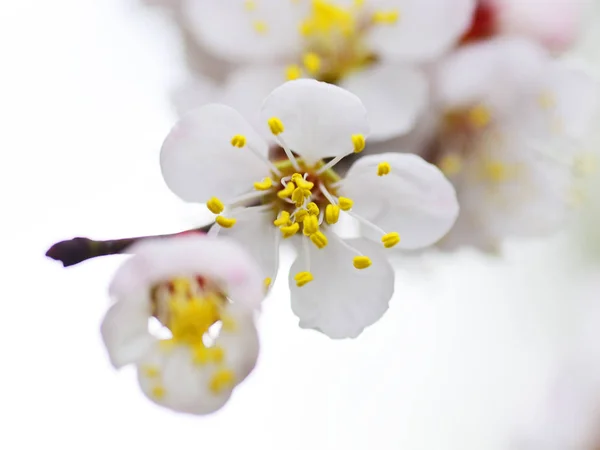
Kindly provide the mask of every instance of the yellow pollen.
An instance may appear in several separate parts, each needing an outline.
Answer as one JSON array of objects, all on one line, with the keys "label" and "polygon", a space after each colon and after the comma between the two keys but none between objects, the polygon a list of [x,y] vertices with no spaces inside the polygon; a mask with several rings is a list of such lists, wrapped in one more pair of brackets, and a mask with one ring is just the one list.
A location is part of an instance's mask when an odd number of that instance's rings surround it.
[{"label": "yellow pollen", "polygon": [[540,107],[545,110],[549,110],[555,107],[556,105],[556,99],[552,92],[551,92],[545,91],[547,92],[543,92],[538,96],[537,100]]},{"label": "yellow pollen", "polygon": [[307,206],[308,213],[315,216],[319,215],[320,210],[319,209],[316,203],[312,202],[310,202]]},{"label": "yellow pollen", "polygon": [[160,375],[160,371],[158,367],[157,366],[149,365],[145,365],[141,368],[144,375],[149,378],[155,378],[159,376]]},{"label": "yellow pollen", "polygon": [[317,231],[317,232],[309,236],[314,245],[320,249],[324,248],[328,243],[327,237],[321,231]]},{"label": "yellow pollen", "polygon": [[283,124],[280,119],[276,117],[273,117],[268,120],[268,125],[272,134],[277,135],[283,132],[284,128]]},{"label": "yellow pollen", "polygon": [[153,387],[151,391],[151,395],[156,399],[159,400],[165,397],[166,391],[164,387],[159,385],[157,386]]},{"label": "yellow pollen", "polygon": [[234,226],[237,220],[234,218],[227,218],[223,216],[217,216],[215,220],[217,224],[224,228],[230,228]]},{"label": "yellow pollen", "polygon": [[398,244],[400,242],[400,238],[399,233],[395,232],[391,232],[383,236],[381,240],[385,248],[391,248]]},{"label": "yellow pollen", "polygon": [[174,294],[179,297],[185,297],[191,294],[191,285],[190,281],[186,278],[182,277],[178,277],[171,280],[171,284],[173,289]]},{"label": "yellow pollen", "polygon": [[259,34],[266,34],[268,30],[268,26],[266,22],[262,21],[254,21],[252,25],[253,25],[254,30]]},{"label": "yellow pollen", "polygon": [[502,182],[507,180],[510,176],[510,171],[507,165],[500,161],[490,161],[485,164],[484,169],[485,177],[490,180],[494,182]]},{"label": "yellow pollen", "polygon": [[291,179],[292,183],[293,181],[299,188],[311,190],[314,186],[314,183],[305,180],[301,174],[297,173],[296,173],[292,175]]},{"label": "yellow pollen", "polygon": [[212,392],[216,394],[220,393],[224,390],[233,386],[235,380],[235,376],[232,370],[226,369],[220,369],[214,374],[209,383],[209,387]]},{"label": "yellow pollen", "polygon": [[248,11],[254,11],[256,8],[256,2],[252,0],[245,0],[244,3],[244,8]]},{"label": "yellow pollen", "polygon": [[372,20],[374,24],[387,25],[392,25],[398,22],[401,13],[397,10],[392,10],[390,11],[375,11],[372,16]]},{"label": "yellow pollen", "polygon": [[265,289],[268,289],[270,286],[272,282],[272,279],[270,277],[266,277],[263,282]]},{"label": "yellow pollen", "polygon": [[304,218],[310,213],[305,209],[300,209],[295,212],[295,216],[294,217],[296,222],[303,222]]},{"label": "yellow pollen", "polygon": [[207,348],[203,346],[197,346],[194,350],[193,362],[197,364],[202,365],[210,363],[219,363],[223,361],[224,357],[224,350],[219,347],[213,347]]},{"label": "yellow pollen", "polygon": [[313,276],[310,272],[306,271],[302,272],[300,272],[295,275],[294,279],[296,282],[297,287],[301,287],[313,280]]},{"label": "yellow pollen", "polygon": [[206,204],[207,208],[214,214],[218,214],[222,213],[224,209],[224,205],[221,201],[221,200],[216,197],[212,197]]},{"label": "yellow pollen", "polygon": [[491,119],[491,112],[486,106],[482,105],[477,105],[469,110],[467,114],[468,121],[473,127],[478,128],[484,128],[490,123]]},{"label": "yellow pollen", "polygon": [[273,183],[272,179],[270,177],[266,177],[260,182],[255,182],[253,187],[257,190],[261,190],[262,191],[270,189],[272,187]]},{"label": "yellow pollen", "polygon": [[359,153],[365,148],[366,140],[365,142],[365,137],[361,134],[354,134],[356,135],[352,135],[352,141],[355,153]]},{"label": "yellow pollen", "polygon": [[340,208],[339,206],[331,204],[328,204],[325,211],[325,219],[326,223],[330,225],[335,224],[339,220]]},{"label": "yellow pollen", "polygon": [[349,198],[343,197],[339,197],[338,200],[338,204],[341,210],[346,211],[350,210],[351,209],[353,205],[353,201]]},{"label": "yellow pollen", "polygon": [[445,156],[440,160],[439,165],[440,170],[447,176],[457,175],[462,169],[462,161],[461,157],[455,154],[450,154]]},{"label": "yellow pollen", "polygon": [[291,64],[293,65],[288,65],[285,70],[285,74],[286,78],[288,81],[295,80],[301,77],[302,75],[302,70],[300,66],[296,64]]},{"label": "yellow pollen", "polygon": [[245,146],[246,142],[246,137],[243,135],[235,135],[231,140],[231,145],[235,147],[241,148]]},{"label": "yellow pollen", "polygon": [[279,198],[284,199],[284,198],[288,198],[292,195],[296,188],[295,184],[292,182],[288,182],[285,187],[285,188],[280,190],[277,194]]},{"label": "yellow pollen", "polygon": [[295,202],[296,207],[300,207],[304,204],[304,200],[309,197],[310,197],[311,193],[311,191],[307,189],[305,189],[298,187],[293,192],[291,198],[292,201]]},{"label": "yellow pollen", "polygon": [[389,174],[391,170],[391,167],[389,163],[387,162],[382,162],[378,164],[377,171],[377,175],[379,176],[383,176]]},{"label": "yellow pollen", "polygon": [[319,227],[318,220],[317,216],[308,214],[310,215],[305,216],[304,220],[303,221],[303,231],[304,235],[309,236],[319,231]]},{"label": "yellow pollen", "polygon": [[312,36],[329,37],[338,34],[348,37],[356,32],[356,26],[355,19],[350,9],[344,8],[336,5],[329,1],[323,0],[312,0],[312,6],[311,15],[301,23],[300,32],[303,36]]},{"label": "yellow pollen", "polygon": [[273,222],[275,226],[279,227],[282,226],[289,225],[290,223],[290,213],[286,211],[281,211],[278,218]]},{"label": "yellow pollen", "polygon": [[303,57],[303,64],[306,69],[311,75],[316,76],[318,73],[321,66],[321,59],[316,53],[312,52],[306,52]]},{"label": "yellow pollen", "polygon": [[297,223],[293,223],[293,224],[286,226],[281,226],[280,229],[284,238],[286,239],[295,235],[299,230],[299,224]]},{"label": "yellow pollen", "polygon": [[371,259],[366,256],[363,255],[359,256],[355,256],[353,259],[353,264],[355,268],[360,270],[368,268],[372,263]]}]

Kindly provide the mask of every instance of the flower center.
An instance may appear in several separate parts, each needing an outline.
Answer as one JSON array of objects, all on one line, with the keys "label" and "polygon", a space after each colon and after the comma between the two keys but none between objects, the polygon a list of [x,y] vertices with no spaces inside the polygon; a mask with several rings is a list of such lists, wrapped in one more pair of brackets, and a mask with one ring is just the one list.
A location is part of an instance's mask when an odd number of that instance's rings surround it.
[{"label": "flower center", "polygon": [[[175,347],[182,346],[190,349],[193,364],[202,366],[212,364],[218,367],[209,382],[209,387],[211,391],[218,394],[222,390],[231,386],[234,382],[234,373],[223,365],[225,353],[224,348],[212,344],[216,336],[210,336],[210,331],[219,323],[223,329],[235,329],[235,323],[224,311],[224,307],[227,303],[227,298],[219,291],[208,286],[204,278],[200,277],[179,277],[152,287],[152,300],[153,314],[171,333],[171,337],[160,341],[161,349],[166,352],[172,351]],[[160,370],[154,366],[147,366],[142,369],[145,376],[152,379],[156,379],[157,383],[153,393],[156,398],[161,398],[166,394],[160,382]]]}]

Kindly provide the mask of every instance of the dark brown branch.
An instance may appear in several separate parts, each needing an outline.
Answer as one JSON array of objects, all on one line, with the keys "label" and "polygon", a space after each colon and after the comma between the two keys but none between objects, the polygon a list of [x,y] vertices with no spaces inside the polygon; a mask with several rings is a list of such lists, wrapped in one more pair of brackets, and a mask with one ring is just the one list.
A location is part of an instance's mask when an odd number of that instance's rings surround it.
[{"label": "dark brown branch", "polygon": [[109,240],[95,240],[83,237],[78,237],[68,240],[58,242],[51,246],[46,253],[46,256],[62,263],[64,267],[72,266],[89,259],[102,256],[126,253],[128,248],[134,243],[145,239],[171,237],[192,232],[206,232],[212,224],[182,232],[170,234],[151,236],[146,236]]}]

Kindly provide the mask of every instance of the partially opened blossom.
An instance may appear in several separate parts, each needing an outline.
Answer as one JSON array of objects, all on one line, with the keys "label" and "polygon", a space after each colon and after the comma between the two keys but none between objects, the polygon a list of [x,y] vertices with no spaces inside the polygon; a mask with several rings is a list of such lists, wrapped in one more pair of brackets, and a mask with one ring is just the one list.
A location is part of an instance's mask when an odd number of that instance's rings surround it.
[{"label": "partially opened blossom", "polygon": [[[228,106],[216,104],[206,105],[183,117],[166,138],[161,151],[161,167],[166,184],[185,201],[204,203],[216,215],[216,223],[208,234],[234,238],[245,245],[261,265],[267,276],[265,284],[270,286],[278,271],[278,244],[287,238],[295,242],[299,253],[289,276],[292,307],[299,319],[301,327],[316,329],[334,338],[355,337],[381,317],[386,310],[394,289],[394,273],[384,254],[387,248],[420,248],[433,244],[447,232],[455,221],[458,211],[454,190],[438,169],[414,155],[386,154],[360,158],[343,179],[334,171],[335,164],[345,157],[363,150],[369,130],[365,107],[355,95],[336,86],[313,80],[294,80],[286,83],[273,91],[264,101],[260,115],[287,156],[283,161],[270,161],[267,157],[268,145],[240,114]],[[375,239],[341,239],[334,230],[341,214],[348,214],[370,230]]]},{"label": "partially opened blossom", "polygon": [[550,58],[542,48],[531,42],[515,38],[499,38],[491,41],[463,47],[441,62],[435,74],[436,103],[439,113],[436,139],[429,152],[428,158],[440,166],[456,187],[461,205],[461,213],[456,226],[443,242],[447,246],[475,245],[492,250],[508,236],[535,236],[556,230],[563,222],[574,200],[573,187],[578,158],[583,154],[582,140],[589,128],[597,102],[597,90],[594,81],[583,73],[570,69]]},{"label": "partially opened blossom", "polygon": [[[139,383],[145,395],[157,404],[177,411],[195,414],[206,414],[221,408],[229,399],[235,387],[245,379],[254,367],[258,355],[259,345],[254,320],[254,311],[259,307],[264,295],[261,272],[249,255],[236,243],[223,239],[191,235],[141,242],[132,249],[134,256],[122,265],[116,274],[110,288],[110,293],[114,300],[103,321],[101,331],[112,364],[117,368],[133,363],[137,368]],[[160,328],[156,334],[149,332],[149,321]]]},{"label": "partially opened blossom", "polygon": [[183,13],[200,42],[222,57],[238,64],[238,69],[226,83],[223,102],[236,108],[262,132],[266,130],[253,107],[272,90],[287,80],[306,77],[337,84],[358,95],[366,104],[372,123],[371,139],[385,139],[409,132],[427,104],[427,81],[415,64],[434,60],[453,46],[468,27],[475,0],[296,0],[184,0]]}]

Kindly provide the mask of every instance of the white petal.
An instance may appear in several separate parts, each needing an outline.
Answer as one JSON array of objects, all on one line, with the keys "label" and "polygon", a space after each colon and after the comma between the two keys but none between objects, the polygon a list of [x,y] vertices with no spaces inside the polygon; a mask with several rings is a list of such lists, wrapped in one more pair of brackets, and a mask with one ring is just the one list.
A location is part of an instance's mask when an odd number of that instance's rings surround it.
[{"label": "white petal", "polygon": [[396,24],[388,24],[375,26],[369,37],[370,44],[379,54],[385,57],[401,58],[406,61],[413,61],[417,62],[433,60],[452,47],[469,27],[475,7],[475,0],[378,0],[374,2],[377,10],[387,11],[398,10],[399,14],[399,19]]},{"label": "white petal", "polygon": [[356,72],[343,80],[341,86],[349,90],[359,97],[366,107],[371,128],[370,140],[386,140],[406,133],[414,127],[419,116],[423,113],[428,101],[428,81],[421,71],[407,66],[388,63],[389,64],[380,64],[364,70]]},{"label": "white petal", "polygon": [[228,217],[232,217],[237,220],[236,224],[228,229],[222,227],[219,231],[219,236],[230,238],[236,241],[249,253],[258,264],[262,270],[264,277],[269,277],[274,280],[277,273],[278,265],[278,251],[277,238],[278,228],[273,225],[274,216],[269,212],[261,212],[257,213],[243,210],[239,213],[228,214]]},{"label": "white petal", "polygon": [[381,246],[363,239],[353,239],[344,241],[371,258],[372,266],[362,270],[354,269],[353,258],[355,254],[331,236],[328,245],[322,249],[318,249],[311,244],[309,252],[310,270],[314,277],[313,281],[298,288],[293,278],[296,273],[307,270],[307,262],[302,251],[290,269],[289,280],[292,310],[300,318],[299,327],[315,329],[334,339],[355,338],[368,326],[378,321],[388,309],[388,304],[394,290],[394,272],[383,252]]},{"label": "white petal", "polygon": [[249,122],[255,130],[259,131],[264,138],[271,140],[273,137],[266,122],[261,120],[260,108],[265,98],[276,88],[286,81],[285,71],[285,67],[280,65],[248,65],[240,68],[236,70],[229,76],[223,89],[222,102],[232,107],[241,113]]},{"label": "white petal", "polygon": [[287,82],[273,91],[265,100],[261,112],[262,121],[266,123],[271,117],[277,117],[283,122],[284,130],[281,136],[285,142],[292,150],[313,163],[325,157],[331,157],[351,153],[353,149],[352,136],[356,134],[368,135],[369,129],[366,110],[360,99],[353,94],[339,87],[314,80],[302,79]]},{"label": "white petal", "polygon": [[[251,10],[246,7],[244,0],[184,0],[182,5],[183,16],[187,21],[189,28],[201,43],[207,45],[215,54],[234,62],[253,62],[257,60],[272,61],[289,55],[293,55],[300,50],[301,38],[298,27],[307,7],[299,2],[275,0],[263,0],[251,2],[256,6]],[[257,26],[263,28],[263,33],[257,30]]]},{"label": "white petal", "polygon": [[[354,199],[353,212],[375,224],[387,232],[398,232],[401,238],[398,248],[414,249],[425,247],[436,242],[450,230],[458,215],[459,208],[454,189],[438,168],[426,162],[416,155],[393,153],[361,157],[349,170],[339,190],[339,194]],[[392,171],[386,176],[377,176],[377,167],[380,162],[388,162]]]},{"label": "white petal", "polygon": [[[176,346],[167,350],[163,349],[156,343],[152,350],[138,365],[138,380],[143,392],[149,399],[158,404],[176,411],[194,414],[207,414],[215,411],[222,407],[230,398],[234,385],[224,389],[217,393],[212,392],[209,387],[211,378],[218,371],[218,366],[214,364],[208,364],[202,365],[193,363],[193,356],[188,346]],[[158,374],[149,372],[148,369],[157,370]],[[157,396],[157,388],[162,392]]]},{"label": "white petal", "polygon": [[156,340],[148,331],[148,321],[151,315],[151,310],[149,294],[149,290],[139,295],[115,302],[108,310],[101,324],[101,334],[111,362],[116,369],[125,365],[139,361],[150,349]]},{"label": "white petal", "polygon": [[[166,183],[171,190],[185,201],[204,203],[213,196],[219,197],[224,201],[251,190],[254,182],[269,174],[268,166],[247,147],[251,147],[263,155],[267,155],[267,145],[238,112],[225,105],[211,104],[202,107],[184,116],[170,132],[162,146],[160,157],[161,170]],[[231,139],[236,135],[246,136],[246,146],[242,148],[231,146]]]},{"label": "white petal", "polygon": [[176,237],[143,241],[131,247],[132,258],[117,271],[110,287],[111,294],[117,298],[136,298],[143,290],[147,290],[155,284],[183,275],[200,275],[219,283],[232,300],[252,308],[258,307],[264,297],[263,274],[257,262],[235,241],[225,238],[214,238],[203,235],[189,235]]},{"label": "white petal", "polygon": [[219,96],[219,89],[213,81],[203,76],[196,75],[193,79],[188,80],[175,88],[171,94],[171,100],[178,115],[182,116],[204,105],[218,101]]}]

